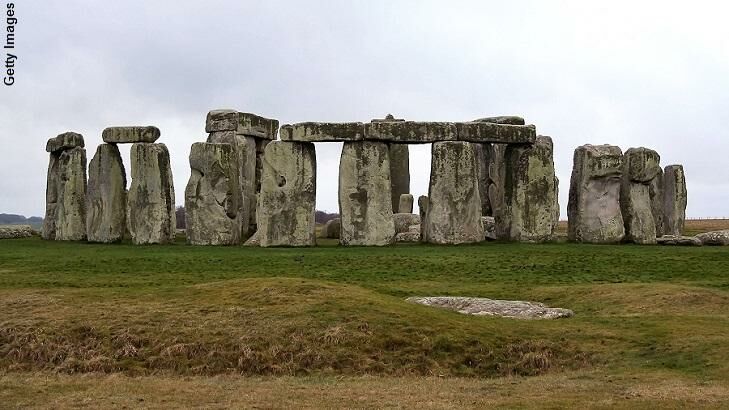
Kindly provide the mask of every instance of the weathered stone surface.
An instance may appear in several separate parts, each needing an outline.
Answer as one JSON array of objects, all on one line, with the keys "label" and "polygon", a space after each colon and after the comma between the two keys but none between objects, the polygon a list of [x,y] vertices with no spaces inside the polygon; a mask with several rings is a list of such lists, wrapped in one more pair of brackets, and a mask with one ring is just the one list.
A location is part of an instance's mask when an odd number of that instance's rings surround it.
[{"label": "weathered stone surface", "polygon": [[495,218],[490,216],[481,216],[481,223],[483,227],[485,238],[487,240],[497,240],[496,231],[496,225]]},{"label": "weathered stone surface", "polygon": [[703,246],[702,242],[699,238],[695,237],[687,236],[683,236],[665,235],[657,238],[657,243],[661,245],[691,246]]},{"label": "weathered stone surface", "polygon": [[289,124],[281,126],[281,141],[288,141],[311,142],[360,141],[364,140],[364,124],[359,122],[351,123],[327,123],[306,122],[289,125]]},{"label": "weathered stone surface", "polygon": [[413,195],[409,194],[401,194],[399,200],[397,211],[400,213],[412,213],[413,211],[414,200]]},{"label": "weathered stone surface", "polygon": [[650,184],[660,171],[660,157],[657,152],[646,148],[628,148],[623,157],[623,168],[620,197],[621,211],[625,228],[625,240],[639,244],[656,244],[656,231],[650,194]]},{"label": "weathered stone surface", "polygon": [[261,139],[255,139],[256,145],[255,178],[254,189],[255,187],[255,199],[254,201],[255,205],[252,209],[250,215],[250,232],[255,232],[257,229],[257,212],[259,203],[258,199],[261,189],[261,179],[263,171],[263,160],[265,152],[265,147],[272,141]]},{"label": "weathered stone surface", "polygon": [[254,232],[245,242],[242,246],[249,247],[260,247],[260,242],[258,234],[258,232]]},{"label": "weathered stone surface", "polygon": [[664,225],[666,234],[679,235],[683,233],[685,218],[685,212],[687,204],[687,191],[684,170],[682,165],[670,165],[665,167],[664,172]]},{"label": "weathered stone surface", "polygon": [[568,209],[568,238],[572,241],[590,243],[618,243],[624,238],[625,230],[619,202],[622,171],[622,153],[619,147],[607,145],[588,145],[579,146],[574,153],[574,162],[570,185]]},{"label": "weathered stone surface", "polygon": [[392,206],[393,212],[399,212],[400,198],[402,194],[408,194],[410,191],[409,149],[407,144],[389,144],[390,167]]},{"label": "weathered stone surface", "polygon": [[496,143],[533,143],[536,138],[536,128],[532,125],[525,126],[519,125],[498,124],[486,122],[465,122],[463,123],[456,123],[458,140],[479,143],[485,143],[489,142]]},{"label": "weathered stone surface", "polygon": [[714,231],[702,233],[695,236],[703,245],[716,246],[725,246],[729,245],[729,230],[721,230],[719,231]]},{"label": "weathered stone surface", "polygon": [[213,110],[208,112],[206,120],[206,126],[205,131],[209,133],[219,131],[236,131],[238,128],[239,118],[239,114],[236,110],[228,109],[221,109],[217,110]]},{"label": "weathered stone surface", "polygon": [[374,123],[377,122],[404,122],[405,120],[406,119],[401,119],[395,118],[392,114],[388,114],[384,119],[373,119],[370,121]]},{"label": "weathered stone surface", "polygon": [[2,225],[0,228],[0,239],[15,239],[31,237],[33,236],[34,232],[30,225]]},{"label": "weathered stone surface", "polygon": [[410,231],[410,227],[414,225],[421,225],[421,220],[420,215],[409,213],[397,213],[393,215],[395,233],[401,233]]},{"label": "weathered stone surface", "polygon": [[323,236],[324,238],[335,239],[340,239],[341,223],[341,218],[334,218],[334,219],[327,221],[324,226],[322,230]]},{"label": "weathered stone surface", "polygon": [[89,242],[112,243],[122,241],[126,228],[126,189],[127,183],[126,174],[118,146],[110,144],[102,144],[97,147],[96,152],[89,165],[88,184],[86,196],[86,229]]},{"label": "weathered stone surface", "polygon": [[494,300],[486,298],[460,297],[411,297],[406,299],[407,301],[429,306],[443,308],[456,311],[463,314],[486,316],[495,316],[516,319],[555,319],[572,317],[575,313],[568,309],[547,307],[542,303],[523,301]]},{"label": "weathered stone surface", "polygon": [[477,165],[477,177],[482,210],[481,212],[482,216],[492,215],[492,211],[488,194],[489,185],[488,164],[484,146],[488,144],[473,143]]},{"label": "weathered stone surface", "polygon": [[82,135],[74,132],[66,132],[48,140],[46,146],[46,151],[50,153],[74,148],[79,147],[84,148],[84,140]]},{"label": "weathered stone surface", "polygon": [[419,214],[421,221],[420,227],[421,241],[427,242],[427,234],[426,229],[427,225],[425,221],[426,219],[427,211],[429,203],[429,197],[422,195],[424,196],[419,196],[418,200]]},{"label": "weathered stone surface", "polygon": [[[510,227],[508,223],[509,220],[506,215],[507,209],[505,201],[505,190],[507,177],[506,170],[506,162],[507,144],[481,144],[483,152],[483,160],[486,164],[487,178],[488,199],[490,211],[490,216],[494,217],[496,221],[495,232],[498,239],[509,240]],[[484,185],[480,182],[479,186]]]},{"label": "weathered stone surface", "polygon": [[504,239],[525,242],[544,242],[554,240],[554,233],[557,225],[559,213],[557,189],[553,157],[553,145],[551,137],[539,136],[534,145],[529,146],[519,145],[508,145],[505,156],[506,164],[506,183],[504,187],[504,210],[495,215],[496,224],[503,227]]},{"label": "weathered stone surface", "polygon": [[262,139],[271,140],[275,140],[277,137],[279,125],[279,121],[274,119],[267,118],[250,113],[246,113],[238,112],[238,126],[236,132],[237,134]]},{"label": "weathered stone surface", "polygon": [[134,143],[131,148],[131,172],[132,180],[127,197],[127,223],[133,244],[161,244],[173,242],[175,238],[176,227],[175,198],[173,180],[170,165],[170,157],[167,148],[164,144],[152,143]]},{"label": "weathered stone surface", "polygon": [[85,201],[87,180],[86,167],[86,154],[85,149],[78,146],[74,148],[51,152],[47,180],[46,203],[46,211],[43,229],[43,238],[51,240],[62,240],[77,241],[86,239],[86,206]]},{"label": "weathered stone surface", "polygon": [[457,140],[457,131],[454,123],[444,122],[429,122],[402,121],[398,122],[376,122],[365,124],[365,135],[367,140],[406,143],[427,143],[439,141],[453,141]]},{"label": "weathered stone surface", "polygon": [[492,117],[487,117],[478,119],[473,122],[482,122],[499,124],[520,125],[525,125],[525,121],[524,118],[517,116],[496,116]]},{"label": "weathered stone surface", "polygon": [[663,184],[664,174],[663,170],[659,166],[659,173],[653,178],[649,184],[649,194],[651,202],[651,208],[656,229],[656,236],[661,238],[665,233],[663,203],[664,200],[663,195]]},{"label": "weathered stone surface", "polygon": [[344,143],[340,160],[339,175],[339,199],[341,223],[340,244],[347,245],[381,246],[393,243],[395,232],[391,199],[391,190],[389,150],[387,144],[375,142],[361,141]]},{"label": "weathered stone surface", "polygon": [[109,127],[103,130],[102,135],[103,141],[107,143],[154,143],[159,139],[161,132],[157,127],[151,126],[121,126],[119,127]]},{"label": "weathered stone surface", "polygon": [[[238,164],[238,153],[232,144],[206,143],[194,143],[191,148],[189,159],[191,170],[191,175],[185,191],[185,214],[187,243],[194,245],[235,245],[241,242],[241,202],[243,198],[239,181],[240,168]],[[246,227],[248,214],[246,214]]]},{"label": "weathered stone surface", "polygon": [[438,142],[433,144],[432,151],[431,169],[429,191],[429,203],[425,222],[428,242],[440,244],[455,244],[477,242],[482,241],[484,237],[483,228],[480,221],[481,213],[481,203],[478,189],[477,170],[475,151],[471,143],[463,142]]},{"label": "weathered stone surface", "polygon": [[284,246],[315,246],[315,241],[316,159],[315,148],[313,143],[274,141],[266,146],[258,212],[258,234],[261,247]]},{"label": "weathered stone surface", "polygon": [[397,242],[418,242],[422,239],[419,232],[406,231],[408,232],[401,232],[396,234],[395,237],[394,241]]}]

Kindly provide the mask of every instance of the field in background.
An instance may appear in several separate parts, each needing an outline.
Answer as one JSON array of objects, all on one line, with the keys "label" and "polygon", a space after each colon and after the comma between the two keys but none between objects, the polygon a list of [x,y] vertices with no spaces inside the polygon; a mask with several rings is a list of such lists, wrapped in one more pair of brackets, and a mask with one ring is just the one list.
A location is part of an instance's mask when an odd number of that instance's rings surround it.
[{"label": "field in background", "polygon": [[[503,405],[524,406],[592,404],[598,406],[720,406],[729,399],[729,249],[716,247],[691,248],[557,244],[537,245],[494,243],[453,247],[406,245],[382,248],[341,248],[332,239],[313,249],[276,249],[217,247],[107,245],[47,242],[31,238],[0,241],[0,402],[16,406],[222,406],[269,406],[278,402],[311,406],[372,404],[383,407],[399,404],[434,408]],[[406,297],[418,295],[461,295],[538,301],[575,310],[575,318],[552,321],[521,321],[484,317],[473,317],[404,302]]]},{"label": "field in background", "polygon": [[[689,219],[685,221],[685,226],[684,235],[693,236],[699,233],[718,230],[724,230],[729,229],[729,219]],[[567,238],[567,221],[559,221],[559,223],[556,231],[559,238]]]}]

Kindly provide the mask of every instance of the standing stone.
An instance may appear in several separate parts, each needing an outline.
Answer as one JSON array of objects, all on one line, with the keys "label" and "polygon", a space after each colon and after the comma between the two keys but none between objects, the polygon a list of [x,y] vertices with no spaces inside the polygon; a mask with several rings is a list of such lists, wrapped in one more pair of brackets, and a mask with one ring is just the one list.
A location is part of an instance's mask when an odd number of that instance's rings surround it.
[{"label": "standing stone", "polygon": [[639,244],[656,244],[656,230],[650,193],[650,185],[660,171],[660,157],[656,151],[641,147],[639,148],[631,148],[626,151],[623,158],[623,167],[620,198],[621,212],[624,220],[625,232],[625,240]]},{"label": "standing stone", "polygon": [[400,194],[399,204],[397,210],[398,213],[413,213],[413,204],[414,200],[413,195],[409,194]]},{"label": "standing stone", "polygon": [[573,169],[571,177],[568,207],[568,238],[572,241],[590,243],[617,243],[623,239],[625,232],[619,201],[622,170],[622,153],[619,147],[608,145],[588,145],[579,146],[574,152]]},{"label": "standing stone", "polygon": [[339,200],[341,223],[340,244],[345,245],[378,246],[392,244],[395,234],[391,196],[390,163],[389,150],[387,144],[379,142],[358,141],[344,143],[341,154],[339,172]]},{"label": "standing stone", "polygon": [[[81,138],[81,143],[73,148],[63,148],[51,152],[47,180],[46,203],[46,211],[43,230],[43,238],[51,240],[78,241],[86,239],[86,211],[85,202],[87,178],[86,169],[86,153]],[[48,145],[52,145],[51,141],[70,133],[65,133],[55,139],[50,139]],[[59,145],[63,145],[62,141]]]},{"label": "standing stone", "polygon": [[420,232],[421,242],[427,242],[427,235],[426,226],[427,228],[426,219],[427,211],[429,203],[429,197],[423,195],[418,198],[419,215],[421,220],[420,227]]},{"label": "standing stone", "polygon": [[127,199],[127,221],[133,244],[161,244],[173,242],[175,238],[176,230],[175,198],[173,180],[170,165],[170,157],[166,145],[157,143],[134,143],[131,148],[131,170],[132,180]]},{"label": "standing stone", "polygon": [[665,233],[663,205],[664,199],[663,193],[664,173],[663,169],[658,167],[658,174],[651,181],[649,185],[649,194],[651,202],[651,208],[656,229],[656,236],[661,238]]},{"label": "standing stone", "polygon": [[82,135],[74,132],[66,132],[61,134],[54,138],[50,138],[47,142],[46,147],[46,151],[49,153],[53,153],[55,152],[60,154],[60,151],[69,150],[78,147],[83,148],[85,144],[84,145],[84,140]]},{"label": "standing stone", "polygon": [[186,231],[187,243],[194,245],[235,245],[240,243],[241,237],[241,203],[243,199],[239,179],[240,169],[238,165],[238,153],[232,144],[196,143],[192,145],[189,159],[191,170],[191,176],[185,191]]},{"label": "standing stone", "polygon": [[126,174],[121,156],[118,147],[112,144],[102,144],[97,147],[96,152],[89,165],[88,186],[86,198],[86,208],[87,212],[86,227],[89,242],[110,243],[122,241],[126,228]]},{"label": "standing stone", "polygon": [[256,139],[255,177],[254,183],[255,195],[254,206],[252,209],[250,217],[250,232],[255,232],[257,229],[257,215],[259,203],[258,199],[261,191],[261,179],[263,172],[263,167],[265,150],[266,146],[272,141],[261,139]]},{"label": "standing stone", "polygon": [[496,225],[502,227],[503,239],[526,242],[542,242],[554,240],[554,235],[558,220],[559,213],[558,209],[557,190],[553,157],[553,143],[550,137],[538,136],[534,145],[510,145],[507,149],[505,157],[506,163],[506,177],[508,182],[504,186],[504,209],[495,218]]},{"label": "standing stone", "polygon": [[496,226],[495,230],[497,238],[505,240],[509,238],[509,228],[505,214],[507,210],[505,202],[506,172],[506,158],[507,144],[483,144],[482,146],[485,164],[487,164],[487,170],[488,180],[487,184],[488,192],[488,199],[491,215],[496,219]]},{"label": "standing stone", "polygon": [[481,203],[478,187],[475,151],[472,144],[467,142],[437,142],[432,145],[432,153],[430,183],[429,188],[429,204],[425,220],[428,242],[440,244],[454,244],[479,242],[484,240],[484,234],[480,219],[481,215]]},{"label": "standing stone", "polygon": [[488,171],[489,165],[486,156],[485,146],[490,144],[473,143],[477,164],[479,191],[482,209],[482,216],[492,215],[492,212],[489,197],[489,184],[490,184]]},{"label": "standing stone", "polygon": [[408,194],[410,190],[409,152],[408,144],[389,144],[389,155],[391,184],[392,206],[393,211],[398,210],[400,198],[401,194]]},{"label": "standing stone", "polygon": [[326,222],[322,230],[322,237],[330,239],[340,239],[341,223],[341,218],[335,218]]},{"label": "standing stone", "polygon": [[258,238],[262,247],[281,246],[315,246],[316,158],[314,143],[274,141],[266,145],[258,213]]},{"label": "standing stone", "polygon": [[666,234],[679,236],[683,233],[685,218],[685,212],[687,204],[687,191],[684,170],[682,165],[670,165],[664,168],[664,221]]}]

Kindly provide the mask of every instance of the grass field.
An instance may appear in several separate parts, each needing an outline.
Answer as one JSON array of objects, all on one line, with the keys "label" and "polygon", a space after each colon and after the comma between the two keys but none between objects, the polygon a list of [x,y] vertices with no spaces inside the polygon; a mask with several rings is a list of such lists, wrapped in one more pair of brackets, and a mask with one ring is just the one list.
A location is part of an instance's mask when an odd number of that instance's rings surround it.
[{"label": "grass field", "polygon": [[[524,407],[725,407],[729,399],[729,249],[550,244],[538,245],[492,243],[453,247],[406,245],[383,248],[341,248],[331,240],[314,249],[206,248],[185,246],[183,242],[170,246],[101,245],[47,242],[33,238],[0,241],[0,402],[13,407],[177,407],[181,406],[288,407],[355,406],[448,408],[498,405]],[[576,311],[574,318],[551,321],[524,321],[468,316],[404,302],[404,298],[417,295],[462,295],[539,301]]]}]

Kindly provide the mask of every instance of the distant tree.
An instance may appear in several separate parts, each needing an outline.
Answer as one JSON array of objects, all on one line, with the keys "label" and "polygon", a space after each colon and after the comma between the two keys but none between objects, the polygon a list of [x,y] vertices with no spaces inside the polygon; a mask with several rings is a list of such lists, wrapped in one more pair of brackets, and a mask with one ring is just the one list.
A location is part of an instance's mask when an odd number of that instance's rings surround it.
[{"label": "distant tree", "polygon": [[325,223],[332,219],[339,218],[340,215],[337,213],[329,213],[322,211],[318,211],[318,209],[315,213],[315,222],[321,224]]},{"label": "distant tree", "polygon": [[185,210],[184,206],[177,206],[175,211],[176,217],[176,228],[179,229],[184,229],[186,228],[185,215]]}]

